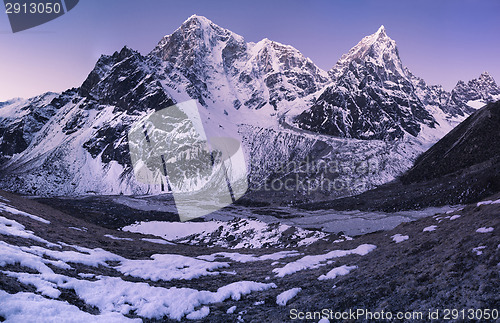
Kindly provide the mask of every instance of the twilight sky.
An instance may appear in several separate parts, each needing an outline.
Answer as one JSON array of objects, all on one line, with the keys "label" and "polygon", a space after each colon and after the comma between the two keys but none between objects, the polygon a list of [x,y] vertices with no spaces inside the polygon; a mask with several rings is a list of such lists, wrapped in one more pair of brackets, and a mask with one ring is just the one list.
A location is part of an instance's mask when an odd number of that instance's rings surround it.
[{"label": "twilight sky", "polygon": [[365,36],[374,33],[383,23],[389,36],[396,40],[403,63],[415,74],[423,78],[430,84],[441,84],[450,91],[459,79],[468,80],[478,77],[483,71],[488,71],[500,83],[500,0],[427,0],[415,1],[393,0],[275,0],[230,1],[222,0],[146,0],[82,0],[73,10],[57,19],[29,30],[12,34],[3,6],[0,13],[0,102],[15,97],[29,97],[48,91],[60,91],[81,85],[101,54],[110,54],[126,45],[144,54],[148,53],[164,35],[172,33],[185,20],[193,14],[203,15],[217,24],[243,36],[246,40],[256,42],[266,37],[279,42],[293,46],[309,57],[322,69],[329,70],[340,57]]}]

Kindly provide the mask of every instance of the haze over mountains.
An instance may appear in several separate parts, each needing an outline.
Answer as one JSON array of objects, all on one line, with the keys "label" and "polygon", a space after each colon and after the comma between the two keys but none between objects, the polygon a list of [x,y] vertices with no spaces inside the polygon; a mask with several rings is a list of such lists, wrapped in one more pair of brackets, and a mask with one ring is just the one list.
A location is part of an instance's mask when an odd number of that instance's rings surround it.
[{"label": "haze over mountains", "polygon": [[[500,89],[490,75],[483,73],[479,78],[466,83],[461,81],[450,93],[438,85],[429,86],[403,66],[395,43],[382,26],[375,34],[366,37],[338,61],[330,71],[323,71],[295,48],[265,39],[257,43],[246,43],[243,37],[216,25],[204,17],[192,16],[170,35],[164,37],[147,56],[126,47],[110,56],[102,56],[81,87],[60,93],[47,93],[26,100],[14,99],[0,104],[0,187],[25,194],[45,195],[116,194],[139,194],[162,193],[161,187],[140,183],[135,180],[128,150],[127,133],[133,123],[149,113],[192,99],[197,100],[205,129],[211,135],[230,135],[240,139],[244,148],[252,187],[257,187],[276,174],[283,162],[310,160],[318,161],[337,160],[343,168],[336,174],[326,174],[320,170],[308,175],[314,177],[328,176],[345,178],[347,185],[342,190],[321,193],[330,197],[355,194],[393,179],[411,166],[414,159],[476,109],[488,102],[500,99]],[[366,161],[376,166],[372,172],[353,174],[356,165]],[[297,195],[286,195],[285,200],[293,200]],[[352,184],[359,179],[362,185]]]}]

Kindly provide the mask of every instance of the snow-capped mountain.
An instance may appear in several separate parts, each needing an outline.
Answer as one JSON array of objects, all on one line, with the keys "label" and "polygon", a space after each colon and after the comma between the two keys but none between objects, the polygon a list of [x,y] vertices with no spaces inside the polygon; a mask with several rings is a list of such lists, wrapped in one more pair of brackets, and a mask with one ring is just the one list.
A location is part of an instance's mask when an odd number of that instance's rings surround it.
[{"label": "snow-capped mountain", "polygon": [[500,99],[500,88],[492,77],[486,71],[480,75],[480,77],[472,80],[467,83],[459,81],[451,93],[450,100],[450,105],[454,103],[458,106],[464,106],[471,107],[474,109],[480,108],[489,102],[492,102]]},{"label": "snow-capped mountain", "polygon": [[499,89],[494,80],[486,73],[482,74],[479,79],[470,81],[467,85],[461,80],[450,94],[439,85],[429,86],[421,79],[413,75],[407,68],[403,67],[395,41],[388,36],[383,25],[377,32],[364,38],[346,54],[342,57],[329,73],[335,81],[322,92],[311,108],[306,110],[294,119],[295,124],[304,129],[341,137],[367,139],[392,139],[401,138],[406,134],[416,137],[426,128],[431,129],[442,128],[441,137],[448,131],[448,124],[454,116],[460,119],[474,111],[469,105],[472,100],[482,100],[483,105],[495,99]]},{"label": "snow-capped mountain", "polygon": [[282,101],[286,102],[301,98],[314,92],[330,81],[327,73],[318,68],[312,61],[304,56],[295,48],[265,39],[257,43],[246,43],[242,37],[226,29],[220,27],[203,17],[193,16],[172,34],[164,37],[148,56],[160,58],[162,67],[171,81],[166,85],[178,90],[185,83],[184,91],[192,98],[196,98],[203,106],[217,105],[224,108],[229,113],[242,107],[260,109],[267,105],[277,110]]},{"label": "snow-capped mountain", "polygon": [[383,25],[375,34],[366,37],[342,57],[330,73],[335,80],[333,84],[326,88],[311,108],[305,111],[295,119],[297,125],[304,129],[341,137],[365,139],[390,139],[401,138],[405,132],[415,136],[420,132],[420,124],[425,124],[431,127],[435,127],[435,122],[432,116],[425,108],[415,93],[413,86],[404,69],[395,42],[387,35]]},{"label": "snow-capped mountain", "polygon": [[[205,131],[212,136],[228,136],[240,139],[246,158],[251,187],[261,185],[270,174],[276,179],[278,169],[288,162],[346,161],[346,165],[336,173],[327,174],[332,180],[340,175],[362,177],[366,185],[347,185],[345,190],[322,193],[324,197],[353,194],[390,180],[409,167],[416,156],[441,137],[473,109],[466,104],[474,100],[488,101],[495,98],[500,91],[492,78],[485,74],[477,80],[469,82],[466,90],[456,89],[450,94],[438,86],[428,86],[403,67],[394,41],[388,37],[383,26],[374,34],[365,38],[338,62],[331,71],[325,72],[294,48],[266,39],[256,43],[246,43],[243,37],[216,25],[204,17],[192,16],[170,35],[165,36],[147,56],[126,47],[112,55],[102,56],[81,86],[59,94],[48,93],[26,100],[16,99],[0,103],[0,187],[27,194],[45,195],[112,194],[151,194],[163,192],[162,186],[139,183],[135,178],[129,153],[127,134],[132,124],[149,114],[191,99],[196,99]],[[377,164],[377,169],[359,175],[354,171],[363,162]],[[318,170],[308,176],[323,178],[323,170]],[[296,169],[285,175],[291,177],[302,170]],[[300,129],[289,123],[290,119],[296,121]],[[341,139],[337,137],[359,138],[364,140]]]}]

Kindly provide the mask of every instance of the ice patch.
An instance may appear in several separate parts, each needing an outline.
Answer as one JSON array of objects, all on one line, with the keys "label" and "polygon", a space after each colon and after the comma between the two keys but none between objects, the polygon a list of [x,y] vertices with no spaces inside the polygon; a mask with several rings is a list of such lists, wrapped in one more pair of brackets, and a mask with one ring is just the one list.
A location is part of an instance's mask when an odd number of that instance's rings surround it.
[{"label": "ice patch", "polygon": [[228,314],[233,314],[235,311],[237,307],[238,306],[233,306],[229,308],[226,312]]},{"label": "ice patch", "polygon": [[213,221],[205,222],[174,222],[153,221],[141,222],[126,226],[121,230],[126,231],[158,236],[170,241],[189,236],[195,234],[205,232],[212,232],[218,229],[221,223]]},{"label": "ice patch", "polygon": [[287,290],[279,294],[276,299],[276,304],[281,306],[285,306],[289,300],[290,300],[296,296],[302,289],[303,288],[294,288]]},{"label": "ice patch", "polygon": [[476,232],[481,233],[487,233],[495,231],[493,227],[482,227],[478,229],[477,228]]},{"label": "ice patch", "polygon": [[454,215],[450,217],[449,220],[455,220],[461,217],[461,215]]}]

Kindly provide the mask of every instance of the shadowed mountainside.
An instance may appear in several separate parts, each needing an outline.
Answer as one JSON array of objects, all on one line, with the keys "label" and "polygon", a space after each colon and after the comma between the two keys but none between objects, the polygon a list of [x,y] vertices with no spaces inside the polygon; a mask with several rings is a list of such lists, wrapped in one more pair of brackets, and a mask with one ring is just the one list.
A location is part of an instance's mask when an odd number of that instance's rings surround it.
[{"label": "shadowed mountainside", "polygon": [[488,105],[473,114],[417,159],[415,165],[398,179],[356,196],[338,199],[331,201],[306,204],[300,207],[307,209],[326,209],[330,208],[340,210],[352,209],[393,211],[451,204],[465,204],[475,202],[500,191],[500,146],[496,143],[500,142],[500,101]]}]

